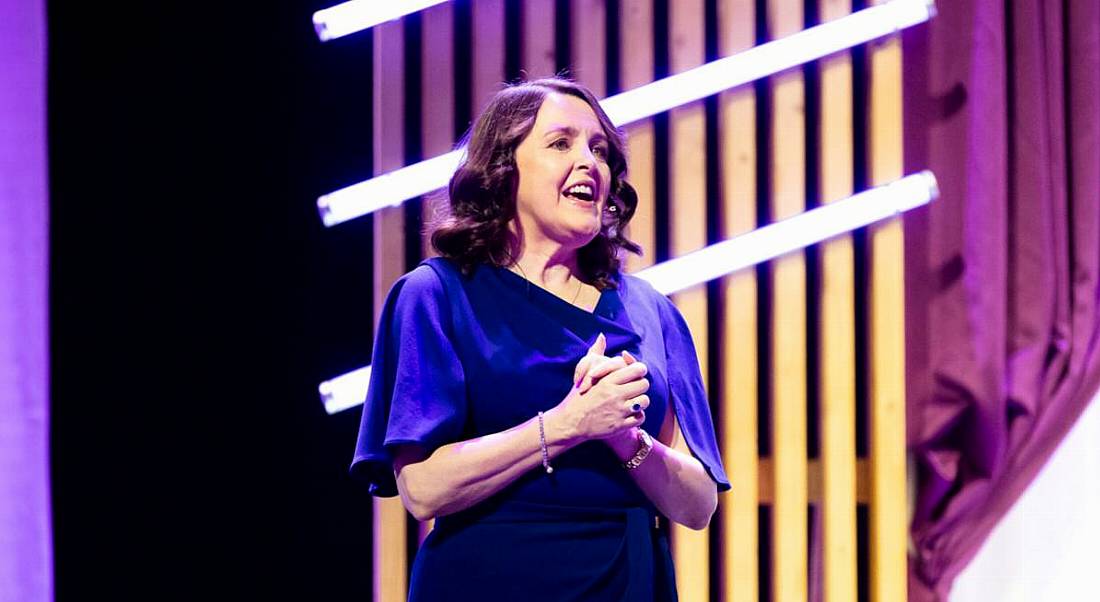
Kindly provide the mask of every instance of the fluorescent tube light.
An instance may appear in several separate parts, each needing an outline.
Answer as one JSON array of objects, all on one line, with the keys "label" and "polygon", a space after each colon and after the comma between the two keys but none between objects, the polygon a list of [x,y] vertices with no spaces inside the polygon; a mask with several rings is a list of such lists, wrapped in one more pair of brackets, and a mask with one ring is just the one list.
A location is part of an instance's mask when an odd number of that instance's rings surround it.
[{"label": "fluorescent tube light", "polygon": [[363,404],[365,400],[371,373],[371,366],[366,366],[327,381],[322,382],[319,386],[319,392],[326,411],[329,415]]},{"label": "fluorescent tube light", "polygon": [[931,171],[924,171],[768,225],[728,240],[639,271],[636,276],[648,281],[660,292],[667,295],[763,262],[893,216],[928,203],[939,195],[936,181]]},{"label": "fluorescent tube light", "polygon": [[389,206],[396,206],[408,199],[426,194],[445,186],[461,161],[465,150],[456,150],[385,174],[320,197],[317,202],[322,221],[327,226],[332,226]]},{"label": "fluorescent tube light", "polygon": [[335,6],[315,12],[313,16],[313,23],[319,39],[323,42],[355,33],[389,21],[394,20],[444,2],[448,0],[352,0]]}]

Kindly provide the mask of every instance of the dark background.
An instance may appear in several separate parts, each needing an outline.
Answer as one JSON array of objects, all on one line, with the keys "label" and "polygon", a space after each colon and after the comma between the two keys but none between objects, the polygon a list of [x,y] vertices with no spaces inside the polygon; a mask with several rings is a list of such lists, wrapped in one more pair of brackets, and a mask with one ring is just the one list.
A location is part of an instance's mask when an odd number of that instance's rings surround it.
[{"label": "dark background", "polygon": [[318,195],[362,179],[371,172],[371,35],[360,34],[322,45],[312,31],[311,13],[335,2],[53,2],[48,4],[51,224],[52,474],[57,600],[307,599],[370,599],[370,497],[346,476],[360,412],[326,416],[315,388],[326,377],[369,363],[371,330],[370,218],[325,230],[313,205]]}]

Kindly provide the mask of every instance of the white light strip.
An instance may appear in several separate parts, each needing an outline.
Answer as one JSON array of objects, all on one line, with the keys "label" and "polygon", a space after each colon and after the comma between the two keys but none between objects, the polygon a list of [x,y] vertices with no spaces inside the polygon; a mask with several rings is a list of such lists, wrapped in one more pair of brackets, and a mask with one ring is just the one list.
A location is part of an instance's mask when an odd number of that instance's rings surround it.
[{"label": "white light strip", "polygon": [[319,392],[326,411],[330,415],[355,407],[364,403],[369,385],[371,366],[366,366],[327,381],[322,382],[319,386]]},{"label": "white light strip", "polygon": [[[600,103],[616,125],[624,125],[670,109],[866,42],[927,20],[936,13],[932,0],[892,0],[824,24],[605,99]],[[319,198],[318,207],[325,225],[332,226],[389,206],[393,206],[444,187],[458,166],[462,150],[445,154],[333,192]]]},{"label": "white light strip", "polygon": [[[939,195],[935,176],[929,171],[924,171],[896,181],[817,208],[694,252],[637,272],[636,276],[648,281],[660,292],[667,295],[766,261],[858,228],[866,226],[928,203]],[[368,389],[370,370],[368,366],[320,384],[320,391],[326,410],[331,414],[363,404]]]},{"label": "white light strip", "polygon": [[313,23],[319,39],[323,42],[355,33],[389,21],[394,20],[444,2],[448,0],[352,0],[335,6],[315,12],[313,16]]},{"label": "white light strip", "polygon": [[413,198],[429,193],[446,185],[462,159],[465,150],[457,150],[385,174],[320,197],[317,202],[322,221],[327,226],[332,226],[372,212],[385,207],[399,205],[409,198]]},{"label": "white light strip", "polygon": [[938,195],[936,180],[931,172],[924,171],[797,215],[640,271],[635,275],[648,281],[660,292],[667,295],[763,262],[876,222],[928,203]]}]

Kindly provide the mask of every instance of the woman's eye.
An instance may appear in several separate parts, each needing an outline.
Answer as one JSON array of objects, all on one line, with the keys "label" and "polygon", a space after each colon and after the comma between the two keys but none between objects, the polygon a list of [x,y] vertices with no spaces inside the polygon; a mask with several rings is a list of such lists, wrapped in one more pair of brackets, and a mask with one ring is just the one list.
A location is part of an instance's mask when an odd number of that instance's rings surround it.
[{"label": "woman's eye", "polygon": [[606,146],[599,145],[593,148],[592,151],[594,155],[602,160],[607,160],[609,152]]},{"label": "woman's eye", "polygon": [[569,146],[569,141],[563,138],[554,141],[551,145],[551,149],[552,148],[559,150],[568,150]]}]

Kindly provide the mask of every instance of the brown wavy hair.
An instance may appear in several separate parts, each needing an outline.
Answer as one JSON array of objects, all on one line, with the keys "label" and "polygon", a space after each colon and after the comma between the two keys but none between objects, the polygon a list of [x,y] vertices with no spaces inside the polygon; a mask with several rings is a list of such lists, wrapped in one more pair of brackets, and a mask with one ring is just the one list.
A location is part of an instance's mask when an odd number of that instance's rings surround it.
[{"label": "brown wavy hair", "polygon": [[480,262],[504,268],[513,265],[520,241],[509,229],[509,223],[517,216],[516,195],[519,175],[515,157],[516,148],[532,130],[538,112],[548,95],[555,92],[576,97],[586,102],[594,111],[608,139],[611,185],[599,232],[593,240],[578,250],[578,262],[582,278],[602,290],[616,287],[621,265],[621,250],[641,255],[641,247],[624,236],[623,232],[637,208],[637,193],[624,177],[627,170],[624,135],[610,120],[591,91],[576,82],[554,77],[519,83],[505,88],[494,96],[460,144],[466,144],[465,156],[448,184],[449,211],[432,226],[431,243],[440,255],[453,261],[468,276]]}]

